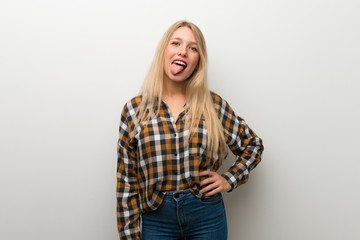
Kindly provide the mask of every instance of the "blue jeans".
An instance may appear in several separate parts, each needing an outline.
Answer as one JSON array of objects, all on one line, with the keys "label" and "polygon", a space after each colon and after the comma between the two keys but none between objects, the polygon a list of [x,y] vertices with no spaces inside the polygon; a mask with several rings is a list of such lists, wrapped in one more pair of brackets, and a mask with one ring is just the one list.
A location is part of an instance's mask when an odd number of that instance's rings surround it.
[{"label": "blue jeans", "polygon": [[219,193],[209,198],[203,199],[198,199],[188,190],[182,190],[180,191],[166,193],[164,200],[156,211],[144,213],[142,216],[142,240],[196,240],[200,239],[207,240],[227,240],[227,225],[224,205],[221,193]]}]

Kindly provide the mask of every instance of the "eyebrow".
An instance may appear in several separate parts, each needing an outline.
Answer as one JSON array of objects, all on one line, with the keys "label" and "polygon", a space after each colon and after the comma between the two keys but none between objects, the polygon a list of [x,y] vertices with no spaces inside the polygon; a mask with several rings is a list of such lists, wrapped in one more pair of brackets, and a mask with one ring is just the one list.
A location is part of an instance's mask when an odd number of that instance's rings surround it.
[{"label": "eyebrow", "polygon": [[[183,39],[179,37],[174,37],[169,40],[179,40],[183,41]],[[191,44],[197,45],[197,42],[190,41],[190,45]]]}]

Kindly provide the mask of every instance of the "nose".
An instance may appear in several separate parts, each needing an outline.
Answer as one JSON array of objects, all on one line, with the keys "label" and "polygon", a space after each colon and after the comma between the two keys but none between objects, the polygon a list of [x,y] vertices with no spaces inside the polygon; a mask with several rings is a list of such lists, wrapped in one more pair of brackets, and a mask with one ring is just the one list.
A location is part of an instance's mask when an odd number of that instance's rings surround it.
[{"label": "nose", "polygon": [[187,50],[186,46],[182,45],[184,46],[179,47],[178,51],[178,55],[180,56],[184,56],[184,58],[187,54]]}]

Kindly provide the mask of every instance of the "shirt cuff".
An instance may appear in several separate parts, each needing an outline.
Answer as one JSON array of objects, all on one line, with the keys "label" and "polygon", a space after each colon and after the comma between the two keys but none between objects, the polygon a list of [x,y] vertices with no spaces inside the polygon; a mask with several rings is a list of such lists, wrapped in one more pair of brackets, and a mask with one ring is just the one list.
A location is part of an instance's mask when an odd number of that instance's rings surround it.
[{"label": "shirt cuff", "polygon": [[227,192],[230,192],[240,185],[247,182],[248,180],[248,170],[245,170],[243,173],[239,174],[236,173],[232,171],[228,171],[222,174],[221,176],[222,176],[227,180],[231,187],[231,189]]}]

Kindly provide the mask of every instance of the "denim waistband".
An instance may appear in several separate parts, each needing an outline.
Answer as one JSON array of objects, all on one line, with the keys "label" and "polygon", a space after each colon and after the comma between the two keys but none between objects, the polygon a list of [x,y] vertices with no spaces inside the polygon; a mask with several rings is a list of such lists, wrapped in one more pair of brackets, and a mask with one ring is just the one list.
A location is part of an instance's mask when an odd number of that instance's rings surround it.
[{"label": "denim waistband", "polygon": [[165,197],[166,198],[174,199],[187,198],[193,196],[195,197],[191,191],[189,190],[191,189],[184,189],[186,190],[182,190],[176,191],[166,192]]}]

